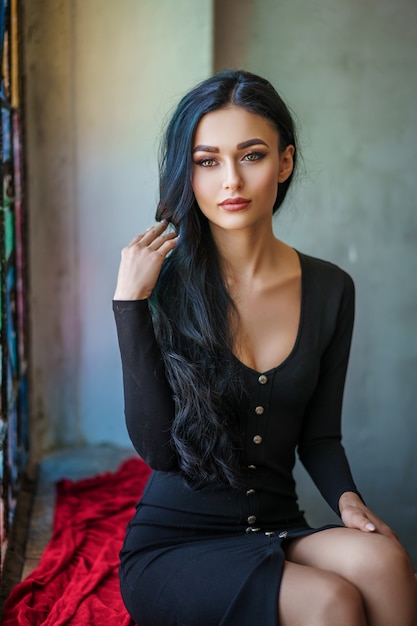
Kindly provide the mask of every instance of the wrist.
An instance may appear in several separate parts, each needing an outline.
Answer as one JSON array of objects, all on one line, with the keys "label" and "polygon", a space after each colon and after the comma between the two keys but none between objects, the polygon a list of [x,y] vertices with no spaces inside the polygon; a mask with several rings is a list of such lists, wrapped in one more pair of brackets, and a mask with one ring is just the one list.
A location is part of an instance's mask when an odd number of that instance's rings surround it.
[{"label": "wrist", "polygon": [[351,506],[357,506],[363,504],[362,500],[358,494],[354,492],[345,492],[339,497],[338,506],[341,514],[345,508]]},{"label": "wrist", "polygon": [[144,300],[148,299],[149,294],[145,294],[140,293],[135,290],[119,289],[117,287],[113,297],[113,300],[127,301],[131,301]]}]

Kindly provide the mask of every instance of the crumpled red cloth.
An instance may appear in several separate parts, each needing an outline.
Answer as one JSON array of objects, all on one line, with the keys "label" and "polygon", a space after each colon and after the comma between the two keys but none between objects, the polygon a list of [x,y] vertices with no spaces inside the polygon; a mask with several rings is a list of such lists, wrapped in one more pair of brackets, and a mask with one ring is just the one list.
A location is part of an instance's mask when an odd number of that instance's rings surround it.
[{"label": "crumpled red cloth", "polygon": [[57,497],[54,517],[53,534],[36,569],[13,589],[6,603],[3,619],[3,626],[134,626],[124,606],[120,593],[118,575],[119,555],[128,522],[133,516],[137,501],[141,495],[150,472],[149,468],[140,458],[133,458],[123,462],[117,471],[74,482],[66,479],[56,483]]}]

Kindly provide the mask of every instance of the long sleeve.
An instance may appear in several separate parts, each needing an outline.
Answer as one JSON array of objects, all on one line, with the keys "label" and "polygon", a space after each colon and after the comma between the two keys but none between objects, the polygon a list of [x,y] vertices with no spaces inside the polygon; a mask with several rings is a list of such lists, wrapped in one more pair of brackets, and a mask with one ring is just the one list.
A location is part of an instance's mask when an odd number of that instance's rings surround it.
[{"label": "long sleeve", "polygon": [[[318,382],[305,414],[298,451],[301,460],[326,500],[336,513],[339,514],[338,503],[340,496],[347,491],[358,492],[354,482],[341,440],[341,417],[343,396],[353,328],[354,312],[354,283],[347,274],[343,273],[343,285],[333,334],[329,343],[321,358]],[[339,297],[337,293],[330,297]]]},{"label": "long sleeve", "polygon": [[132,442],[138,453],[153,470],[170,471],[178,468],[176,457],[171,444],[171,427],[175,411],[171,388],[166,378],[164,363],[155,336],[151,317],[146,299],[138,301],[113,301],[113,305],[122,363],[126,425]]}]

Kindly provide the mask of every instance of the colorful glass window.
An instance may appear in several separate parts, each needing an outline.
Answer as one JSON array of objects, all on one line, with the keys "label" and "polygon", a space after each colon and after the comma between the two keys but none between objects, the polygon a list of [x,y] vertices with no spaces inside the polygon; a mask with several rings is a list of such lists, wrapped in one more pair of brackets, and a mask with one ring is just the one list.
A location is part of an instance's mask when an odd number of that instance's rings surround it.
[{"label": "colorful glass window", "polygon": [[19,69],[19,0],[0,0],[0,60],[1,74],[0,97],[1,109],[0,132],[0,349],[0,382],[1,386],[0,401],[0,518],[1,566],[3,566],[9,533],[13,518],[21,478],[27,460],[28,448],[27,361],[27,335],[25,259],[25,217],[23,197],[22,121],[21,110],[21,83]]}]

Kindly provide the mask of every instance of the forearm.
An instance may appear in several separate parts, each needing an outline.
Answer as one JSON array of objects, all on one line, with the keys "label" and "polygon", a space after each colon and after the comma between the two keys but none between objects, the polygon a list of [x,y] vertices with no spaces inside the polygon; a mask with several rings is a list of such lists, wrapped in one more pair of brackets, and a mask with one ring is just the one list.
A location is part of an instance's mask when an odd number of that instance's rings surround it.
[{"label": "forearm", "polygon": [[318,439],[303,441],[299,448],[299,456],[305,467],[326,501],[335,512],[340,515],[340,511],[339,507],[340,499],[345,493],[357,493],[357,490],[344,449],[337,435],[332,438],[323,437]]},{"label": "forearm", "polygon": [[171,390],[165,375],[164,363],[154,335],[152,322],[146,301],[114,301],[113,305],[122,362],[126,424],[133,445],[143,459],[154,469],[169,471],[177,468],[175,453],[171,445],[171,427],[175,411]]}]

